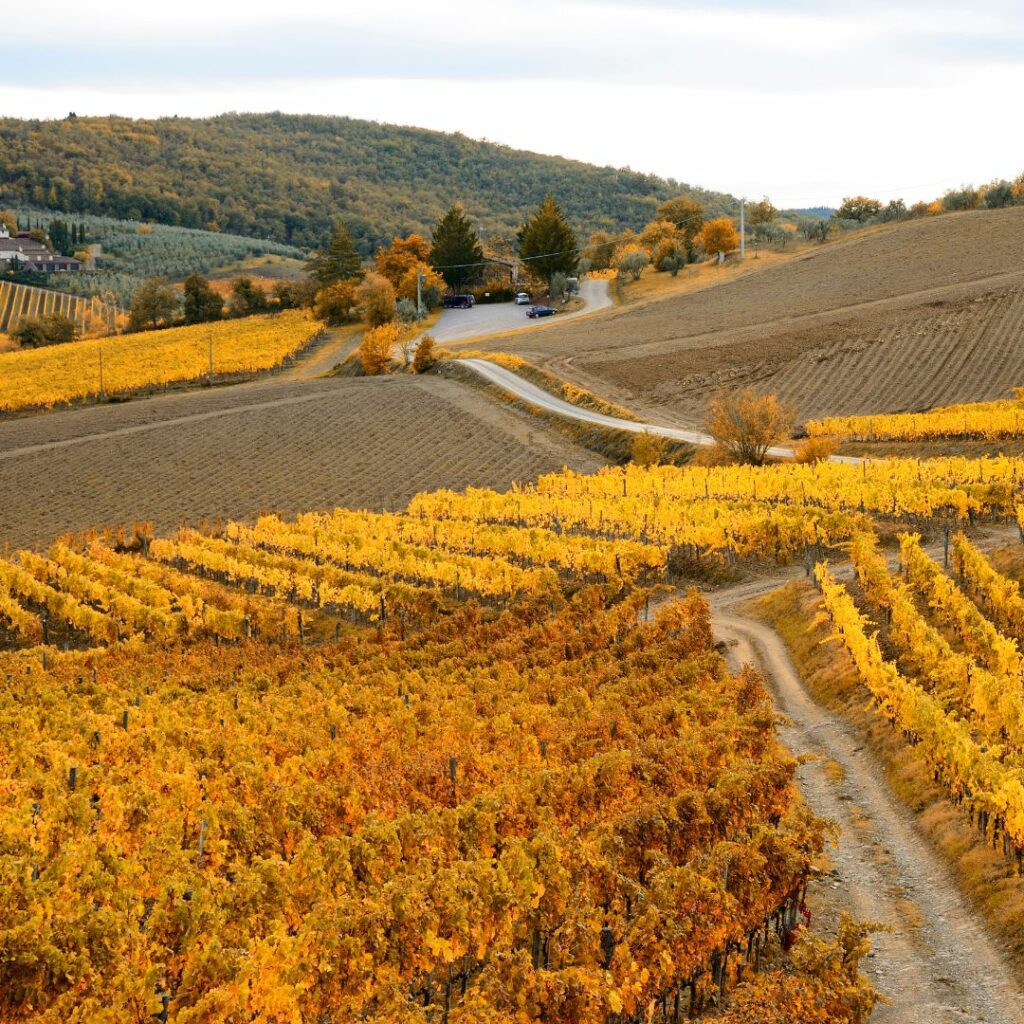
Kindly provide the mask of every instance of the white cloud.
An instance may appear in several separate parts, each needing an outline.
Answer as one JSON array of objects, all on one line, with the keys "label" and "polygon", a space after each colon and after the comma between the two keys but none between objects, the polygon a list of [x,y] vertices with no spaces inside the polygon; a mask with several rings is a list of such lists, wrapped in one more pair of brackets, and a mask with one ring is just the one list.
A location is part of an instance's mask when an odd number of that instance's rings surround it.
[{"label": "white cloud", "polygon": [[[333,113],[463,132],[520,147],[659,173],[695,184],[805,205],[829,203],[854,190],[922,198],[959,183],[1018,173],[1023,163],[1005,112],[1024,91],[1024,6],[1006,1],[965,8],[921,1],[842,3],[721,0],[717,3],[523,0],[515,6],[490,0],[391,0],[375,5],[306,0],[299,4],[179,1],[169,22],[165,7],[99,1],[42,23],[23,4],[4,14],[9,60],[27,69],[46,66],[48,75],[24,75],[30,85],[0,87],[0,108],[9,115],[29,117],[116,113],[138,116],[208,115],[232,109]],[[64,73],[68,85],[53,84],[52,70]]]}]

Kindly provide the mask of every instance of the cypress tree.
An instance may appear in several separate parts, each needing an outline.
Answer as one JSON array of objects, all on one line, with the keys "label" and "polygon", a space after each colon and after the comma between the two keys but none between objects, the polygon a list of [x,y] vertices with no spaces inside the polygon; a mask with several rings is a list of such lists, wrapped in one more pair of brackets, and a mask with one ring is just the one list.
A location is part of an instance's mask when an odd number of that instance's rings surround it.
[{"label": "cypress tree", "polygon": [[452,290],[458,293],[464,286],[480,279],[482,270],[483,253],[477,233],[460,205],[456,204],[451,207],[434,228],[429,262],[441,275]]},{"label": "cypress tree", "polygon": [[580,255],[576,236],[550,192],[533,216],[523,225],[518,234],[520,258],[525,261],[533,274],[549,282],[554,274],[559,273],[570,275],[576,270]]},{"label": "cypress tree", "polygon": [[326,250],[313,256],[307,264],[306,270],[322,288],[343,280],[359,279],[363,277],[362,261],[346,225],[340,221],[334,228],[329,246]]}]

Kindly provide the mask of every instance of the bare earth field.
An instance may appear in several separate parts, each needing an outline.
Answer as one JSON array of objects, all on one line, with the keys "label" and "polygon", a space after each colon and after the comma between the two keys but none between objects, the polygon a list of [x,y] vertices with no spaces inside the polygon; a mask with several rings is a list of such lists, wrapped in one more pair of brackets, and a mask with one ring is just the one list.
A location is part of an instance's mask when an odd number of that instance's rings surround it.
[{"label": "bare earth field", "polygon": [[273,381],[257,385],[169,395],[120,405],[79,409],[0,423],[0,546],[44,545],[63,533],[151,519],[159,532],[204,518],[251,517],[266,509],[288,514],[319,507],[401,507],[418,491],[443,487],[487,486],[501,488],[567,466],[590,472],[601,464],[599,457],[573,445],[528,415],[490,401],[476,390],[439,378],[405,376],[375,379],[332,379],[309,382]]},{"label": "bare earth field", "polygon": [[828,244],[710,288],[629,305],[529,337],[493,338],[480,347],[519,353],[614,399],[665,421],[688,424],[701,420],[714,390],[749,383],[776,391],[797,405],[801,417],[921,408],[940,403],[980,400],[1007,395],[1024,377],[1024,208],[946,215],[890,226],[849,239]]}]

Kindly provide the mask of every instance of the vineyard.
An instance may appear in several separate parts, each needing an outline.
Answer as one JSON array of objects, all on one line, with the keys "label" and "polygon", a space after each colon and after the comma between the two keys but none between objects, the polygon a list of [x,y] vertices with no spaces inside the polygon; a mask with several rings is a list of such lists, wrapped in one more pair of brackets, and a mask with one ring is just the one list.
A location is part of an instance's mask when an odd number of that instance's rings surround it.
[{"label": "vineyard", "polygon": [[60,314],[75,322],[80,334],[84,336],[112,333],[126,324],[126,314],[114,303],[109,303],[97,297],[82,298],[63,292],[53,291],[0,280],[0,332],[11,332],[22,320],[49,314]]},{"label": "vineyard", "polygon": [[830,417],[806,423],[809,436],[831,436],[846,440],[865,441],[893,440],[898,441],[977,439],[992,441],[1024,436],[1024,404],[1019,400],[1005,400],[937,408],[921,413],[839,417]]},{"label": "vineyard", "polygon": [[186,382],[210,381],[225,375],[249,374],[279,366],[314,340],[321,328],[302,311],[284,313],[84,341],[0,355],[0,413],[58,405],[125,394]]},{"label": "vineyard", "polygon": [[824,606],[837,638],[849,652],[874,701],[924,757],[932,772],[995,848],[1002,850],[1020,872],[1024,866],[1024,696],[1020,648],[1023,602],[1017,584],[996,572],[974,545],[961,534],[953,538],[953,564],[959,584],[925,553],[916,534],[903,534],[900,544],[901,571],[893,576],[872,535],[861,534],[851,544],[853,564],[866,608],[878,617],[880,633],[824,562],[814,570]]},{"label": "vineyard", "polygon": [[[650,584],[664,576],[667,550],[655,542],[418,514],[390,515],[338,511],[154,538],[147,531],[57,544],[44,554],[21,551],[0,564],[0,614],[9,651],[0,654],[0,783],[9,809],[0,822],[0,1015],[6,1020],[294,1020],[635,1022],[697,1015],[736,989],[741,995],[730,1021],[755,1020],[741,1008],[779,1001],[835,1021],[869,1009],[875,999],[850,958],[818,950],[815,970],[767,971],[799,919],[808,871],[828,833],[796,797],[795,762],[777,743],[770,697],[753,671],[730,677],[715,649],[707,605],[696,593],[644,615]],[[860,946],[864,935],[843,924],[839,942]]]},{"label": "vineyard", "polygon": [[[1024,869],[1024,694],[1021,687],[1024,596],[960,533],[951,538],[955,582],[927,555],[914,532],[900,538],[901,572],[892,574],[872,529],[878,521],[964,523],[1017,517],[1022,464],[1008,458],[732,467],[625,467],[582,476],[566,469],[507,491],[423,492],[400,513],[336,510],[179,529],[84,535],[0,559],[0,783],[10,808],[0,825],[0,1017],[6,1020],[251,1020],[388,1021],[453,1024],[679,1021],[731,1001],[730,1024],[757,1020],[764,1005],[786,1005],[789,1019],[861,1020],[875,999],[852,958],[827,950],[776,969],[801,915],[807,878],[830,832],[797,797],[794,760],[778,745],[770,696],[751,669],[730,676],[715,648],[708,605],[696,594],[662,603],[651,598],[701,564],[812,562],[825,610],[879,708],[897,724],[992,843]],[[849,551],[857,589],[838,583],[824,558]],[[865,950],[863,931],[844,923],[839,946]]]}]

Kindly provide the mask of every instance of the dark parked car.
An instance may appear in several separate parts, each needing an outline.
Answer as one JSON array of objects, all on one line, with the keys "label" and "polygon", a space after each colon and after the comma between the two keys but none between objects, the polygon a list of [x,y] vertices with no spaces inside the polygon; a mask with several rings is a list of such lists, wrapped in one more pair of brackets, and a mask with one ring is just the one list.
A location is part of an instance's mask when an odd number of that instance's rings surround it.
[{"label": "dark parked car", "polygon": [[527,317],[534,318],[543,317],[553,315],[557,313],[557,309],[549,306],[539,305],[541,306],[531,306],[527,311]]},{"label": "dark parked car", "polygon": [[452,295],[444,297],[442,302],[443,308],[472,308],[475,304],[475,298],[471,295],[465,294],[463,295]]}]

